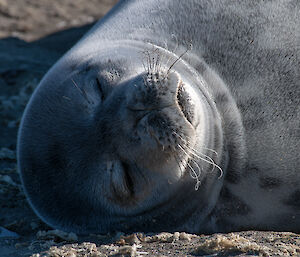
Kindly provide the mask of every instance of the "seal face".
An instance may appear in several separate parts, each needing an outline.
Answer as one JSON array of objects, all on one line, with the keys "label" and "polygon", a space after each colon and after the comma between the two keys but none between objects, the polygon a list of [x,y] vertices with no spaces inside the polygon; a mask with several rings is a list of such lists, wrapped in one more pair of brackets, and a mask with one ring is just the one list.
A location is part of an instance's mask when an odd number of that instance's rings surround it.
[{"label": "seal face", "polygon": [[[211,232],[244,229],[279,229],[296,230],[300,228],[297,199],[300,179],[295,167],[289,166],[296,151],[286,151],[287,159],[285,169],[272,169],[279,153],[287,148],[278,149],[278,144],[267,140],[277,134],[264,124],[269,120],[274,101],[280,93],[281,84],[276,81],[277,86],[251,83],[255,75],[260,77],[255,81],[267,81],[272,78],[272,73],[257,74],[251,70],[252,61],[260,55],[260,47],[249,45],[250,61],[243,56],[244,52],[239,51],[239,45],[249,34],[243,34],[239,40],[225,39],[220,43],[217,35],[234,35],[235,31],[226,30],[222,24],[204,23],[205,18],[214,21],[214,15],[221,12],[221,3],[214,7],[207,7],[208,1],[190,1],[184,10],[172,1],[166,1],[155,15],[151,12],[159,3],[153,0],[143,2],[151,9],[144,10],[145,15],[143,19],[128,16],[134,9],[142,10],[139,1],[123,1],[103,21],[98,24],[49,71],[34,93],[25,111],[20,128],[18,142],[18,161],[25,192],[31,205],[39,217],[53,227],[80,233],[105,233],[111,231],[168,231]],[[277,190],[283,182],[282,177],[291,183],[283,174],[287,167],[294,176],[293,186],[283,192]],[[258,142],[275,147],[273,153],[267,153],[268,161],[258,161],[256,148],[263,154],[268,148],[257,147]],[[265,90],[269,93],[270,105],[263,106],[264,97],[254,97]],[[295,150],[300,138],[291,135],[285,142],[295,141],[289,146]],[[260,127],[253,120],[254,110],[258,116],[265,112]],[[287,119],[288,128],[295,128],[298,121],[292,116]],[[235,62],[240,62],[241,68],[249,71],[249,76],[240,70],[233,69]],[[222,21],[227,22],[233,10],[226,10]],[[238,50],[231,58],[225,56],[232,47]],[[273,211],[281,205],[288,206],[285,211]],[[290,108],[288,104],[277,110],[283,113]],[[193,48],[186,47],[184,38],[192,42]],[[172,15],[166,17],[162,10],[172,10]],[[296,92],[299,88],[291,81],[290,88]],[[145,21],[160,17],[159,21],[149,24]],[[172,22],[179,17],[185,18],[183,23]],[[259,65],[267,65],[265,59],[257,61]],[[273,201],[280,193],[280,205]],[[236,2],[237,6],[246,12],[246,7]],[[295,50],[292,45],[289,49],[299,55],[299,49]],[[166,42],[161,42],[158,31],[162,34]],[[248,195],[250,188],[256,188],[256,192]],[[278,55],[277,62],[287,62]],[[239,19],[229,20],[235,26]],[[277,222],[285,215],[286,219],[283,223]],[[299,18],[291,21],[299,24]],[[246,29],[236,27],[237,32]],[[263,140],[267,130],[269,135]],[[252,10],[259,8],[257,3]],[[259,26],[253,30],[261,31]],[[299,115],[299,108],[295,115]]]}]

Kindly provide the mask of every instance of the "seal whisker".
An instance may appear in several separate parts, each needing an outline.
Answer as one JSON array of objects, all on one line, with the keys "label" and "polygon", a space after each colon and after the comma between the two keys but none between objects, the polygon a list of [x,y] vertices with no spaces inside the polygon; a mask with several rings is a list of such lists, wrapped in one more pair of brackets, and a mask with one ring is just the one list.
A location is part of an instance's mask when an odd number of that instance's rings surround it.
[{"label": "seal whisker", "polygon": [[[215,161],[210,157],[202,153],[197,151],[189,146],[187,143],[187,141],[182,138],[179,134],[174,131],[173,131],[175,134],[183,140],[185,144],[184,145],[191,155],[188,154],[188,155],[190,158],[195,157],[201,160],[206,162],[207,163],[212,165],[213,167],[211,171],[212,173],[215,168],[219,169],[220,173],[219,178],[221,178],[223,174],[223,171],[221,167],[215,163]],[[179,145],[182,151],[185,151],[181,145]],[[202,155],[204,157],[202,157],[198,155]],[[205,159],[206,158],[208,159]]]},{"label": "seal whisker", "polygon": [[142,52],[143,55],[142,60],[142,64],[145,72],[148,73],[149,73],[149,68],[146,64],[145,66],[145,61],[146,55],[145,57],[145,52]]},{"label": "seal whisker", "polygon": [[173,67],[186,53],[192,49],[192,44],[190,44],[190,48],[187,48],[176,60],[172,63],[167,71],[167,73],[168,75],[170,71]]},{"label": "seal whisker", "polygon": [[168,75],[170,71],[177,62],[190,50],[188,49],[186,49],[174,62],[170,65],[169,69],[168,69],[166,74]]},{"label": "seal whisker", "polygon": [[199,188],[199,184],[200,186],[201,182],[199,178],[200,175],[196,173],[196,172],[193,168],[189,163],[189,161],[187,164],[189,168],[192,173],[190,173],[190,176],[194,179],[196,179],[196,183],[195,188],[196,192]]},{"label": "seal whisker", "polygon": [[62,97],[67,100],[71,101],[71,98],[68,97],[63,95]]},{"label": "seal whisker", "polygon": [[86,94],[85,90],[79,88],[79,87],[73,79],[72,77],[71,80],[73,83],[73,84],[75,87],[80,93],[86,101],[90,104],[92,104],[88,98],[87,94]]},{"label": "seal whisker", "polygon": [[177,145],[190,160],[193,161],[194,165],[195,163],[198,170],[198,174],[195,170],[189,163],[189,161],[187,161],[187,165],[189,168],[191,172],[190,171],[190,175],[193,179],[197,179],[196,180],[195,190],[198,190],[199,186],[201,183],[200,179],[201,171],[200,167],[198,165],[184,149],[179,143],[178,145]]},{"label": "seal whisker", "polygon": [[[214,150],[209,148],[203,147],[200,148],[213,152],[217,157],[218,155],[217,151]],[[193,150],[197,152],[194,148]]]},{"label": "seal whisker", "polygon": [[[153,67],[153,71],[156,75],[157,73],[157,68],[159,57],[159,49],[157,48],[153,50],[152,54],[153,56],[152,55]],[[155,59],[155,55],[156,53],[156,57]]]},{"label": "seal whisker", "polygon": [[160,54],[158,49],[158,51],[156,61],[156,71],[155,71],[157,75],[159,73],[160,67]]},{"label": "seal whisker", "polygon": [[[203,155],[204,156],[208,158],[213,162],[214,162],[212,158],[200,152],[193,148],[190,148],[189,145],[190,144],[189,140],[187,140],[183,138],[177,133],[174,130],[173,133],[178,136],[181,140],[183,140],[186,146],[197,154]],[[212,152],[218,156],[218,154],[215,150],[208,148],[204,147],[200,147],[203,149],[208,150]],[[186,138],[189,139],[189,137]]]},{"label": "seal whisker", "polygon": [[[197,162],[192,159],[191,160],[197,168],[198,170],[198,178],[200,177],[202,172],[202,168],[199,166]],[[197,184],[196,182],[195,188],[196,192],[198,190],[200,185],[201,185],[201,183],[200,179],[197,179]]]},{"label": "seal whisker", "polygon": [[154,56],[156,52],[158,49],[159,48],[157,48],[152,45],[152,50],[151,52],[149,51],[148,50],[149,54],[152,68],[151,69],[151,74],[155,74],[155,65],[156,61]]},{"label": "seal whisker", "polygon": [[[212,165],[213,167],[211,171],[212,173],[215,168],[217,168],[220,172],[220,174],[218,178],[221,178],[223,175],[223,171],[221,167],[214,162],[214,160],[210,157],[202,153],[200,153],[196,154],[193,149],[187,148],[187,151],[191,151],[189,152],[195,157],[202,160],[207,163]],[[197,154],[200,154],[204,156],[205,158],[202,157]],[[205,159],[206,158],[208,159]]]},{"label": "seal whisker", "polygon": [[[174,34],[173,35],[172,33],[171,38],[175,38],[174,39],[176,43],[175,42],[175,47],[172,52],[176,54],[177,49],[179,45],[177,36]],[[169,56],[168,60],[166,62],[167,67],[169,64],[170,59],[171,61],[172,56]],[[168,47],[166,48],[169,50],[170,50]]]},{"label": "seal whisker", "polygon": [[152,69],[151,64],[151,59],[150,54],[148,50],[146,50],[145,53],[147,60],[148,74],[149,74]]}]

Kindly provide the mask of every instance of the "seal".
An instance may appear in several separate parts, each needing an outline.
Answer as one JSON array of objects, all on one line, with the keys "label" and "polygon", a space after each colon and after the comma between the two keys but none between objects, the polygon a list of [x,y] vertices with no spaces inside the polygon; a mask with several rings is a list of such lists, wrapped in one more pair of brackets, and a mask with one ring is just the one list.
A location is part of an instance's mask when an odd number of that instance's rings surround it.
[{"label": "seal", "polygon": [[228,1],[133,0],[122,1],[55,64],[42,80],[29,101],[21,122],[18,138],[18,165],[27,198],[37,215],[45,222],[54,228],[81,233],[106,233],[112,231],[185,231],[195,233],[225,232],[246,229],[300,231],[300,160],[299,156],[300,84],[299,73],[300,3],[295,1],[266,2]]}]

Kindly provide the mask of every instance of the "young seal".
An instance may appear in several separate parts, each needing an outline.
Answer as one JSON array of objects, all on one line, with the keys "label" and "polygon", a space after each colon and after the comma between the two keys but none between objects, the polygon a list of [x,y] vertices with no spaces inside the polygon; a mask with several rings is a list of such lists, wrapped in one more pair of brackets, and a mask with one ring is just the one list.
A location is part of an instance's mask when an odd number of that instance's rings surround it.
[{"label": "young seal", "polygon": [[247,229],[300,231],[300,223],[299,123],[300,105],[300,47],[300,3],[296,1],[180,1],[137,0],[121,2],[82,39],[47,73],[34,93],[26,109],[21,123],[18,140],[18,163],[26,195],[32,207],[40,218],[52,227],[80,233],[119,231],[183,231],[200,233],[223,232]]}]

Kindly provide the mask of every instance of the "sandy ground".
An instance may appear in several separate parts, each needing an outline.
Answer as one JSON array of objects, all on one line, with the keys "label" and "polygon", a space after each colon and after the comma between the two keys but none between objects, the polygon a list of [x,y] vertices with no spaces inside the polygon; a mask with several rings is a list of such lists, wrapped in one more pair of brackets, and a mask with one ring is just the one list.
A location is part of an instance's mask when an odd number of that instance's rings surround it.
[{"label": "sandy ground", "polygon": [[104,15],[118,0],[61,0],[9,0],[0,0],[0,38],[11,36],[18,37],[28,41],[32,41],[54,32],[68,28],[94,22]]},{"label": "sandy ground", "polygon": [[85,33],[94,21],[101,17],[115,4],[117,0],[11,0],[0,0],[0,167],[0,257],[17,256],[66,256],[70,257],[79,256],[217,256],[300,256],[300,236],[292,233],[266,232],[253,231],[225,234],[205,235],[191,235],[177,232],[173,234],[167,233],[152,235],[145,235],[141,233],[130,235],[125,235],[121,232],[107,235],[91,235],[84,237],[53,230],[38,219],[29,206],[25,198],[16,169],[16,135],[21,116],[28,99],[41,78],[56,60]]}]

